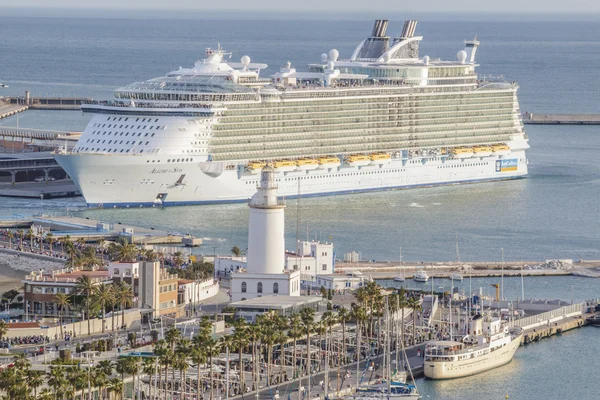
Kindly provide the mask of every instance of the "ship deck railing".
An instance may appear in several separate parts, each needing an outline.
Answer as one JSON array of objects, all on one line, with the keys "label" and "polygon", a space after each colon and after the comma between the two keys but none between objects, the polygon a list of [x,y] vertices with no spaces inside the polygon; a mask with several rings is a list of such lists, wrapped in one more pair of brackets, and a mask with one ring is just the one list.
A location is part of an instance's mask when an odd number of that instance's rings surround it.
[{"label": "ship deck railing", "polygon": [[215,105],[211,104],[194,103],[188,104],[181,103],[177,104],[159,104],[135,101],[133,104],[131,102],[105,101],[91,100],[93,101],[87,101],[82,103],[82,106],[89,105],[97,105],[113,107],[134,108],[166,108],[171,109],[194,108],[215,108]]}]

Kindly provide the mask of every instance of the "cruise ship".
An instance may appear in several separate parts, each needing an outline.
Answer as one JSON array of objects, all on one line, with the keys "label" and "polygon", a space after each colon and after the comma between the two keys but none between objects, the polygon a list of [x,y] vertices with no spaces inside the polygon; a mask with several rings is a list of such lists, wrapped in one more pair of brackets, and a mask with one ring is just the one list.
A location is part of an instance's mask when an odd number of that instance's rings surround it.
[{"label": "cruise ship", "polygon": [[521,329],[517,327],[510,329],[499,319],[486,318],[479,316],[470,321],[470,335],[465,336],[461,341],[433,341],[426,344],[424,358],[424,376],[430,379],[450,379],[470,376],[499,367],[511,362],[522,341],[523,333]]},{"label": "cruise ship", "polygon": [[242,56],[240,62],[231,62],[232,55],[221,48],[206,49],[206,57],[189,68],[180,68],[163,76],[116,89],[113,100],[85,103],[81,110],[92,118],[73,149],[58,149],[55,158],[77,185],[90,207],[142,207],[247,201],[255,192],[261,168],[268,164],[275,168],[279,193],[286,197],[328,195],[370,191],[512,179],[526,176],[528,139],[524,132],[517,96],[518,84],[497,79],[480,79],[476,73],[476,52],[480,43],[477,39],[467,41],[459,49],[456,60],[446,61],[419,55],[419,45],[423,38],[415,35],[417,21],[406,21],[398,36],[387,36],[388,20],[376,20],[371,35],[361,42],[347,59],[341,59],[336,48],[323,53],[319,62],[308,65],[305,72],[298,71],[288,62],[268,79],[259,76],[268,65],[250,62],[250,56]]}]

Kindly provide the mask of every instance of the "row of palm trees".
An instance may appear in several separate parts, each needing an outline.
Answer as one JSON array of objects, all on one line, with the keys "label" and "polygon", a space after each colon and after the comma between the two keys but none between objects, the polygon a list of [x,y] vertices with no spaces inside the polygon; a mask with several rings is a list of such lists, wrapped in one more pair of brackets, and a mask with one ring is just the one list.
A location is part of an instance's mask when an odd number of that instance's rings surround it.
[{"label": "row of palm trees", "polygon": [[89,275],[83,275],[78,278],[75,290],[72,294],[58,293],[54,295],[54,302],[59,312],[59,320],[61,328],[61,337],[64,337],[63,326],[64,313],[79,301],[83,301],[83,310],[82,320],[87,318],[87,327],[88,335],[91,334],[91,327],[90,316],[96,315],[100,312],[102,320],[102,334],[106,329],[106,314],[107,310],[111,310],[112,325],[111,330],[115,332],[115,319],[117,307],[121,310],[121,326],[125,325],[124,318],[124,312],[127,307],[131,307],[133,302],[134,294],[131,286],[123,281],[120,281],[113,285],[108,285],[102,282],[98,283],[93,280]]},{"label": "row of palm trees", "polygon": [[[205,319],[200,334],[195,336],[192,341],[181,337],[180,332],[173,328],[167,331],[164,340],[158,342],[155,348],[156,361],[160,375],[158,388],[169,391],[175,386],[185,394],[188,368],[197,366],[196,393],[200,393],[202,378],[199,365],[207,362],[210,367],[208,374],[210,400],[214,398],[214,376],[221,376],[220,372],[213,373],[213,358],[226,351],[237,355],[237,379],[231,381],[230,394],[240,394],[263,385],[270,386],[292,379],[306,379],[317,367],[326,365],[330,368],[337,369],[337,389],[341,389],[343,367],[353,361],[360,360],[361,352],[367,355],[383,350],[382,328],[386,296],[389,311],[401,313],[407,308],[414,310],[413,315],[421,309],[419,298],[407,296],[403,290],[397,293],[385,294],[377,284],[370,283],[356,293],[356,302],[352,304],[351,310],[342,307],[335,311],[326,311],[318,321],[314,309],[306,308],[289,316],[283,316],[273,313],[260,314],[254,323],[248,323],[244,318],[233,321],[233,332],[217,341],[210,336],[210,322]],[[402,329],[400,336],[407,344],[415,342],[415,329],[413,316],[413,334],[405,335],[403,322],[398,324],[398,329]],[[334,330],[341,334],[341,339],[334,343]],[[179,371],[179,383],[175,382],[175,370]],[[355,324],[350,330],[347,323],[351,321]],[[361,335],[364,339],[364,346],[361,342]],[[225,382],[220,378],[220,385]]]},{"label": "row of palm trees", "polygon": [[[23,352],[13,357],[12,366],[0,371],[0,390],[6,394],[1,399],[46,400],[63,400],[86,399],[93,391],[97,391],[102,399],[109,398],[113,399],[122,398],[124,387],[123,379],[125,374],[135,374],[138,363],[136,359],[120,359],[113,363],[109,360],[98,361],[97,365],[84,368],[78,365],[65,366],[61,365],[51,366],[49,371],[45,373],[39,370],[33,370],[31,363]],[[114,373],[121,374],[121,378]]]},{"label": "row of palm trees", "polygon": [[[396,315],[408,308],[413,310],[413,333],[405,335],[403,322],[396,327],[402,331],[398,336],[407,343],[415,343],[415,313],[420,310],[419,298],[407,296],[402,289],[397,293],[387,293],[374,283],[369,283],[355,292],[355,300],[350,309],[343,308],[327,311],[317,321],[315,309],[307,308],[288,316],[269,313],[258,316],[253,324],[239,318],[232,323],[233,332],[217,340],[212,333],[212,321],[205,317],[199,324],[199,329],[191,340],[182,336],[181,332],[172,326],[154,346],[154,357],[145,359],[137,357],[120,358],[109,368],[105,361],[90,369],[56,366],[47,374],[45,382],[57,399],[73,399],[75,393],[86,393],[87,385],[101,392],[119,394],[123,391],[115,383],[112,371],[121,375],[120,383],[126,375],[132,375],[134,387],[143,388],[150,399],[163,398],[168,394],[191,395],[208,391],[210,400],[215,400],[215,389],[228,390],[230,395],[240,394],[264,386],[271,386],[294,379],[298,386],[306,385],[309,397],[311,385],[305,380],[319,368],[337,369],[337,390],[344,386],[342,371],[349,363],[382,351],[384,333],[382,327],[385,308]],[[44,385],[30,379],[24,382],[20,374],[21,364],[15,362],[14,372],[0,372],[0,388],[11,398],[35,399],[49,397],[36,397],[38,388]],[[231,362],[236,373],[229,381],[231,387],[226,387],[221,368],[215,369],[215,358],[223,353],[231,353]],[[104,288],[100,293],[95,289],[91,289],[90,303],[110,307],[120,301],[104,296]],[[79,293],[85,293],[89,286],[81,284]],[[47,390],[42,390],[38,396],[47,396]],[[232,377],[229,369],[224,376]]]}]

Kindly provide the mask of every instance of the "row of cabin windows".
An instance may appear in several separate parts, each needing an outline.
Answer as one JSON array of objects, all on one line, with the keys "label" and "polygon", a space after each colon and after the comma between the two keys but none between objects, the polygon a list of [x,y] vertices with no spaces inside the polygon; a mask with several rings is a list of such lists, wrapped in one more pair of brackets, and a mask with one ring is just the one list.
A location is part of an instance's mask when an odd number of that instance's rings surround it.
[{"label": "row of cabin windows", "polygon": [[[117,125],[118,124],[111,125],[113,124],[104,124],[96,123],[92,126],[94,127],[103,128],[117,128]],[[143,125],[138,125],[137,128],[133,125],[131,125],[131,129],[146,129],[148,125],[141,126]],[[120,124],[118,128],[121,129],[129,129],[129,125],[124,125]],[[150,130],[155,129],[161,129],[161,128],[162,127],[157,125],[158,126],[150,126],[149,128]],[[166,126],[163,126],[162,128],[166,128]]]},{"label": "row of cabin windows", "polygon": [[[129,132],[112,132],[108,131],[108,136],[110,136],[114,133],[114,136],[124,136],[122,135],[129,136]],[[92,135],[96,135],[96,133],[99,137],[101,133],[100,131],[94,131],[93,130]],[[107,133],[105,130],[103,133],[102,131],[102,136],[106,135]],[[137,135],[134,131],[131,135],[133,137]],[[137,134],[138,138],[139,137],[143,134],[140,132],[138,133]],[[144,137],[148,137],[149,133],[145,133]],[[151,137],[155,137],[155,133],[151,133]]]},{"label": "row of cabin windows", "polygon": [[[122,121],[123,119],[124,118],[124,122],[128,121],[129,119],[128,117],[109,117],[108,116],[107,121]],[[151,122],[152,119],[151,118],[136,118],[135,122],[147,122]],[[157,120],[156,118],[154,122],[158,122],[158,118]]]},{"label": "row of cabin windows", "polygon": [[[258,282],[257,285],[257,293],[263,293],[263,286],[262,282]],[[247,284],[246,282],[242,282],[241,287],[241,292],[246,294],[247,290]],[[277,282],[276,282],[274,283],[273,284],[273,293],[276,294],[279,292],[279,286]]]}]

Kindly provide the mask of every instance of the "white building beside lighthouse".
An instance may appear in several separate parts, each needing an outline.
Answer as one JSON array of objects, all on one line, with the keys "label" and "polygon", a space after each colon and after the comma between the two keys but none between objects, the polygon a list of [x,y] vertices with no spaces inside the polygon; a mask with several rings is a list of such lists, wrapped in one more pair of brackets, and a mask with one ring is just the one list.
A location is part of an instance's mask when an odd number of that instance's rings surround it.
[{"label": "white building beside lighthouse", "polygon": [[301,271],[287,269],[285,260],[284,215],[285,203],[277,197],[274,168],[268,166],[262,169],[260,185],[249,203],[250,209],[247,264],[246,270],[237,272],[231,274],[231,301],[235,302],[269,295],[300,296],[300,281]]}]

